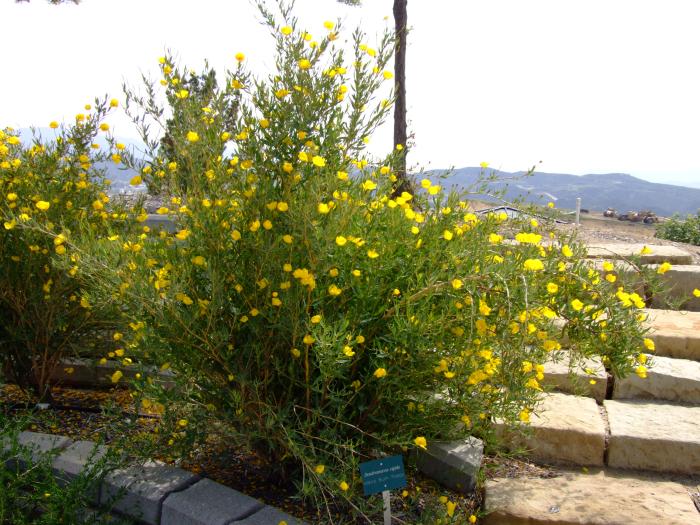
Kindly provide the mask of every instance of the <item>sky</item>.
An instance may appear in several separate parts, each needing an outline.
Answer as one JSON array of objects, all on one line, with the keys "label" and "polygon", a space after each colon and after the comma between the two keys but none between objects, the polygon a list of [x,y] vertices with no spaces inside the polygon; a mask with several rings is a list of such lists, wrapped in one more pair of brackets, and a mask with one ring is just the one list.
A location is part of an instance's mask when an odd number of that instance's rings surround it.
[{"label": "sky", "polygon": [[[535,165],[538,171],[578,174],[623,172],[654,182],[700,187],[700,33],[697,29],[698,0],[408,0],[407,98],[409,131],[415,138],[408,159],[410,166],[427,169],[474,166],[486,161],[493,168],[509,171],[526,170]],[[271,40],[250,0],[82,0],[81,4],[53,6],[42,0],[19,4],[11,0],[0,0],[4,42],[0,78],[0,127],[46,126],[51,120],[71,121],[87,102],[104,93],[122,99],[122,82],[138,86],[141,72],[158,79],[157,58],[170,48],[183,65],[200,70],[205,59],[220,72],[234,67],[236,52],[244,52],[247,66],[257,74],[269,74],[274,63]],[[342,19],[344,28],[340,38],[350,40],[351,29],[359,25],[367,32],[370,46],[385,28],[393,28],[392,0],[364,0],[361,7],[349,7],[332,0],[297,0],[295,12],[302,28],[319,37],[324,34],[323,21]],[[371,150],[379,156],[392,148],[391,121],[372,139]],[[111,118],[116,136],[137,136],[124,116]]]}]

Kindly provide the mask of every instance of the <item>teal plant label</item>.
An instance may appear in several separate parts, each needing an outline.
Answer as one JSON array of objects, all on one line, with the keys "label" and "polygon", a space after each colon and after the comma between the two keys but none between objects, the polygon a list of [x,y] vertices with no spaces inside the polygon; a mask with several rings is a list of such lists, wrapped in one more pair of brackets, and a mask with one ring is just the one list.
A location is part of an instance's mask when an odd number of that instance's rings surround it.
[{"label": "teal plant label", "polygon": [[407,485],[402,455],[397,455],[367,462],[360,464],[360,471],[362,478],[365,497],[366,496],[385,491],[401,488]]}]

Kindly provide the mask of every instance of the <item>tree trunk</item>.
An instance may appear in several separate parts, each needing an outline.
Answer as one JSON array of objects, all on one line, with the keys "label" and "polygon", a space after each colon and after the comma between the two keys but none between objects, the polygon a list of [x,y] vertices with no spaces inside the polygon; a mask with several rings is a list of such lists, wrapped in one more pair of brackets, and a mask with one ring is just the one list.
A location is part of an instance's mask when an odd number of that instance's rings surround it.
[{"label": "tree trunk", "polygon": [[395,24],[395,33],[397,41],[395,52],[395,93],[396,97],[394,109],[394,146],[401,145],[404,149],[399,152],[399,161],[397,167],[397,176],[398,180],[394,194],[399,195],[404,191],[411,191],[411,186],[406,173],[406,142],[407,138],[405,69],[406,61],[407,11],[407,0],[394,0],[393,7],[393,13]]}]

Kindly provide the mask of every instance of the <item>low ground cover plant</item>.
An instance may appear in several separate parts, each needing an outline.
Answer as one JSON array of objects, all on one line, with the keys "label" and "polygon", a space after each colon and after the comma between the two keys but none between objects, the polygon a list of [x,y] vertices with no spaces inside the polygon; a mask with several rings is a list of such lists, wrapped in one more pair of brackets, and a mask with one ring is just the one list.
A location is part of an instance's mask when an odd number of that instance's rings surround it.
[{"label": "low ground cover plant", "polygon": [[[135,383],[144,409],[164,412],[163,443],[173,449],[192,443],[211,417],[227,423],[235,434],[280,467],[279,474],[297,480],[301,495],[322,505],[338,497],[362,514],[369,511],[361,496],[358,463],[378,454],[427,447],[432,440],[456,439],[471,434],[488,437],[493,421],[528,422],[542,390],[543,364],[566,337],[574,360],[598,355],[613,374],[646,373],[645,351],[653,348],[642,327],[644,299],[612,264],[599,272],[584,261],[582,246],[568,238],[556,238],[550,223],[527,217],[510,219],[504,214],[474,215],[461,194],[425,179],[415,181],[415,191],[397,194],[394,164],[407,145],[400,144],[382,160],[369,157],[364,147],[391,107],[391,94],[380,99],[381,86],[393,77],[387,66],[393,43],[386,35],[375,50],[356,30],[353,55],[348,61],[334,41],[342,34],[339,25],[327,21],[319,38],[303,30],[283,5],[280,21],[261,5],[262,14],[277,44],[276,71],[266,78],[255,78],[247,71],[243,54],[237,54],[223,84],[195,93],[186,88],[187,78],[212,78],[209,70],[194,75],[167,55],[159,59],[167,108],[160,108],[156,84],[148,84],[145,96],[127,92],[128,108],[153,150],[144,164],[127,159],[139,172],[132,183],[146,183],[166,199],[158,213],[169,215],[176,225],[175,233],[119,238],[122,262],[111,268],[86,259],[80,270],[103,286],[94,292],[96,302],[121,290],[132,306],[123,312],[130,328],[113,336],[123,342],[125,358],[135,362],[143,355],[177,371],[178,388],[162,390],[144,370]],[[145,127],[156,122],[167,130],[167,148]]]},{"label": "low ground cover plant", "polygon": [[681,218],[679,215],[675,215],[669,219],[661,223],[657,226],[656,235],[657,237],[674,241],[687,243],[700,246],[700,212],[695,215],[687,215],[685,219]]},{"label": "low ground cover plant", "polygon": [[58,523],[82,523],[86,524],[119,523],[125,524],[133,522],[109,516],[108,509],[95,509],[94,495],[100,482],[104,475],[119,464],[117,456],[111,452],[101,457],[96,454],[90,459],[84,472],[72,479],[60,476],[51,468],[57,453],[37,454],[28,447],[19,443],[19,432],[27,426],[29,419],[12,417],[0,411],[0,523],[23,524],[39,524],[54,525]]}]

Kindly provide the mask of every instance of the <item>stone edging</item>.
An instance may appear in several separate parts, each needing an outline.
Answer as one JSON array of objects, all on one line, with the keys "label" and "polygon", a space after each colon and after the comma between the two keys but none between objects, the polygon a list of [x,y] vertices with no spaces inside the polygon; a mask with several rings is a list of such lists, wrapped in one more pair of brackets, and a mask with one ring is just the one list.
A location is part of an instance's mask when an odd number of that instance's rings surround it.
[{"label": "stone edging", "polygon": [[[158,462],[149,461],[145,464],[118,469],[108,474],[102,482],[93,497],[94,504],[106,504],[120,497],[112,507],[112,511],[149,525],[305,525],[305,523],[277,509],[230,488],[187,471]],[[35,458],[41,454],[56,451],[57,455],[53,462],[54,473],[62,479],[73,479],[85,469],[90,459],[98,459],[106,454],[107,448],[88,441],[75,441],[63,436],[23,431],[19,436],[19,444],[31,449]]]}]

